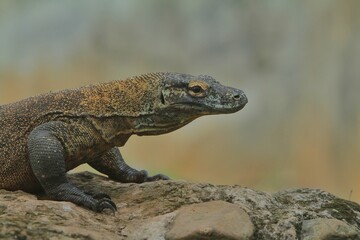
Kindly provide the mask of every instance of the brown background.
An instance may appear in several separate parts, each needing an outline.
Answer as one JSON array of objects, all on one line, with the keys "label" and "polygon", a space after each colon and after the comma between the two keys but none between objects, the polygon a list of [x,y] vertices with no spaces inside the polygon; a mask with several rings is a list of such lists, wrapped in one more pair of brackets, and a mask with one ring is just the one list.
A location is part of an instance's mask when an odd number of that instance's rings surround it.
[{"label": "brown background", "polygon": [[249,103],[241,112],[231,115],[204,117],[177,131],[163,136],[151,137],[132,137],[123,150],[123,154],[134,167],[149,169],[151,173],[164,172],[175,178],[220,184],[236,184],[266,191],[272,191],[293,187],[320,188],[334,193],[341,197],[360,202],[360,0],[345,0],[293,1],[281,0],[265,1],[261,0],[245,1],[188,0],[178,1],[155,0],[99,1],[90,0],[68,1],[24,1],[2,0],[0,4],[0,104],[4,104],[39,93],[127,77],[141,73],[157,71],[170,71],[197,74],[208,74],[225,84],[243,89],[248,95]]}]

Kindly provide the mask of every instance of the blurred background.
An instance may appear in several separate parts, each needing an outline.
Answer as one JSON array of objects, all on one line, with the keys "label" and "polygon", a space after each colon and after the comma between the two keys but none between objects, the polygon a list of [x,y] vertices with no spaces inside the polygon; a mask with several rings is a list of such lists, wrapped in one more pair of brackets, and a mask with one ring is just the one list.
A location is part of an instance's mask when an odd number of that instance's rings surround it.
[{"label": "blurred background", "polygon": [[343,198],[360,202],[360,0],[320,0],[316,1],[258,0],[254,1],[238,0],[189,0],[177,1],[155,0],[144,1],[136,0],[21,1],[15,0],[1,0],[0,5],[0,104],[6,104],[35,94],[123,78],[147,72],[164,71],[211,75],[224,84],[244,90],[250,102],[243,110],[235,114],[203,117],[176,131],[166,135],[151,137],[132,137],[121,151],[129,164],[140,169],[147,169],[153,174],[161,172],[177,179],[218,184],[235,184],[264,191],[272,192],[288,188],[321,188]]}]

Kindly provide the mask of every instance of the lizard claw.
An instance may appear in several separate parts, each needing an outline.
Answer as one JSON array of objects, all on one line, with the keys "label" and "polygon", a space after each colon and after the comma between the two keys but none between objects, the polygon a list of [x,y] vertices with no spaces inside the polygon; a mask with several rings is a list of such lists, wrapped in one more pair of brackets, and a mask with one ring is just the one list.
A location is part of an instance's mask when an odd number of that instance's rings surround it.
[{"label": "lizard claw", "polygon": [[107,212],[110,210],[113,215],[114,215],[117,210],[116,204],[113,202],[108,194],[100,192],[101,193],[84,192],[87,194],[93,197],[97,202],[95,205],[95,210],[98,212]]},{"label": "lizard claw", "polygon": [[167,176],[162,174],[158,174],[153,176],[148,176],[145,181],[148,182],[162,180],[169,180],[171,179]]},{"label": "lizard claw", "polygon": [[157,174],[153,176],[149,176],[147,171],[146,170],[142,170],[138,172],[140,177],[141,181],[139,181],[140,183],[145,182],[149,182],[161,180],[167,180],[171,179],[167,176],[163,174]]},{"label": "lizard claw", "polygon": [[96,211],[99,212],[105,212],[105,213],[109,211],[110,210],[113,215],[114,215],[117,210],[116,204],[110,199],[105,197],[106,198],[103,198],[99,199],[96,205]]}]

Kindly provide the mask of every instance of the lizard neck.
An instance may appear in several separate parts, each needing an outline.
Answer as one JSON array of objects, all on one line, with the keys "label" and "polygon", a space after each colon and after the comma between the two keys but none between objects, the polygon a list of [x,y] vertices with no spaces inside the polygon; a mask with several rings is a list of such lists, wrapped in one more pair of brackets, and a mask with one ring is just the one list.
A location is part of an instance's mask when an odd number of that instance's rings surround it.
[{"label": "lizard neck", "polygon": [[195,118],[191,118],[183,116],[179,113],[169,113],[165,114],[158,114],[144,115],[136,117],[123,116],[101,117],[89,117],[89,120],[93,126],[99,133],[106,142],[112,145],[120,147],[124,145],[130,136],[134,134],[139,136],[152,135],[158,135],[168,133],[180,128],[194,120]]},{"label": "lizard neck", "polygon": [[133,123],[134,134],[141,136],[148,135],[158,135],[168,133],[178,129],[184,126],[192,121],[197,117],[191,118],[183,116],[179,113],[170,114],[156,115],[152,115],[137,117]]}]

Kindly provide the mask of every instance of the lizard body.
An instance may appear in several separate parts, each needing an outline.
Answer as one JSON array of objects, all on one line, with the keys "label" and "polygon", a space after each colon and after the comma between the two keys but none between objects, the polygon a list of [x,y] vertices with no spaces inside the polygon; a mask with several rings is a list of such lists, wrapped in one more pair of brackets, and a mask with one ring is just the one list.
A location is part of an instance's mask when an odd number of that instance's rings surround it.
[{"label": "lizard body", "polygon": [[247,99],[244,93],[240,90],[223,86],[212,78],[204,75],[197,76],[173,73],[152,73],[132,77],[127,79],[45,94],[29,98],[10,104],[0,106],[0,189],[15,190],[22,190],[35,193],[43,190],[50,199],[57,200],[70,201],[95,211],[101,212],[105,209],[116,210],[116,206],[105,193],[92,196],[83,192],[71,184],[66,177],[66,172],[82,164],[87,163],[113,180],[124,182],[141,182],[169,179],[164,175],[160,174],[149,177],[146,171],[138,171],[128,166],[123,159],[118,148],[123,146],[131,135],[157,135],[173,131],[204,115],[236,112],[245,106]]}]

